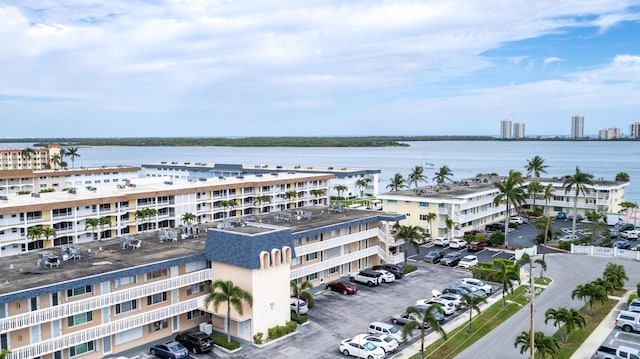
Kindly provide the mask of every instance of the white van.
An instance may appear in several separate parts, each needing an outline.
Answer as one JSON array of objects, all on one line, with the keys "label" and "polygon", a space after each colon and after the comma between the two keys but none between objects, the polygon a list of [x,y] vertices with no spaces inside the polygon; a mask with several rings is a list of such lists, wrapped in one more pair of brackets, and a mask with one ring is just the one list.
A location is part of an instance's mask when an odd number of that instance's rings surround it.
[{"label": "white van", "polygon": [[402,340],[401,332],[397,327],[392,324],[381,322],[370,322],[368,329],[368,333],[375,334],[385,334],[401,343]]}]

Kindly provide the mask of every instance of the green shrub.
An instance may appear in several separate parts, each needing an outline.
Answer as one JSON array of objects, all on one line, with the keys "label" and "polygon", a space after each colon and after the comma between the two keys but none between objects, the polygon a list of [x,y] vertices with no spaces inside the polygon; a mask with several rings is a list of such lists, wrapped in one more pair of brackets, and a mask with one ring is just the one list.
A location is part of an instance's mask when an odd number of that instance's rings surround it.
[{"label": "green shrub", "polygon": [[257,332],[255,336],[254,335],[254,340],[255,344],[262,344],[264,339],[263,340],[264,333],[260,332]]},{"label": "green shrub", "polygon": [[636,293],[639,298],[640,296],[640,282],[638,283],[637,284],[637,288]]},{"label": "green shrub", "polygon": [[21,191],[18,191],[17,194],[20,195],[27,195],[31,193],[31,191],[25,190]]},{"label": "green shrub", "polygon": [[403,271],[405,275],[406,274],[416,271],[418,269],[416,265],[408,265],[406,266],[405,266]]},{"label": "green shrub", "polygon": [[40,193],[46,193],[55,192],[55,189],[53,188],[49,188],[47,189],[43,189],[38,192]]},{"label": "green shrub", "polygon": [[313,308],[315,304],[315,302],[314,298],[312,294],[306,291],[305,291],[300,294],[300,297],[306,301],[308,306],[308,308]]},{"label": "green shrub", "polygon": [[519,226],[515,223],[509,223],[509,228],[512,228],[517,229],[518,227]]},{"label": "green shrub", "polygon": [[[297,328],[297,323],[293,321],[289,321],[283,326],[276,326],[268,329],[268,336],[271,340],[279,338],[287,334],[294,332]],[[293,313],[292,316],[294,315]]]},{"label": "green shrub", "polygon": [[288,321],[285,325],[285,330],[286,334],[292,333],[297,329],[298,323],[297,323],[293,321]]},{"label": "green shrub", "polygon": [[214,344],[226,348],[224,349],[233,350],[240,348],[240,343],[234,340],[233,339],[229,342],[225,336],[217,335],[212,335],[211,337]]},{"label": "green shrub", "polygon": [[627,304],[631,303],[634,299],[638,298],[637,294],[630,294],[629,299],[628,297],[628,302]]},{"label": "green shrub", "polygon": [[504,245],[505,242],[504,233],[500,231],[497,231],[493,232],[488,241],[488,244],[492,246],[500,246]]},{"label": "green shrub", "polygon": [[565,250],[570,250],[572,242],[573,241],[560,241],[559,244],[559,248]]},{"label": "green shrub", "polygon": [[305,315],[299,315],[292,312],[291,315],[291,320],[296,323],[301,324],[305,323],[308,319]]}]

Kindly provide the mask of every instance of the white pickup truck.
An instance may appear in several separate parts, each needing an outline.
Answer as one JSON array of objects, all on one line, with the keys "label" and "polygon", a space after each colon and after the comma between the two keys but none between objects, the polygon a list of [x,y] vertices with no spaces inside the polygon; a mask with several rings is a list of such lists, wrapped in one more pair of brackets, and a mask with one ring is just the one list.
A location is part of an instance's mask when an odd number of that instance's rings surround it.
[{"label": "white pickup truck", "polygon": [[620,346],[618,349],[604,346],[600,346],[598,350],[595,353],[592,359],[640,359],[640,350],[633,348],[624,346]]}]

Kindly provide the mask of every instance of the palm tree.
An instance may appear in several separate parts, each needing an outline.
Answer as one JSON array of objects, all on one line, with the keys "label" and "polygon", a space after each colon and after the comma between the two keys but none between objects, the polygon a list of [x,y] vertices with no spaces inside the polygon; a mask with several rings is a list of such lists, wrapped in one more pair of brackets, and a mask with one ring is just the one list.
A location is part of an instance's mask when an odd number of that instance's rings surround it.
[{"label": "palm tree", "polygon": [[312,195],[316,198],[316,202],[317,202],[317,198],[323,196],[325,194],[325,190],[323,189],[314,189],[310,190],[310,192],[311,196]]},{"label": "palm tree", "polygon": [[426,215],[426,219],[429,225],[429,234],[431,238],[434,238],[434,233],[432,230],[432,225],[436,218],[437,218],[437,214],[435,212],[431,212]]},{"label": "palm tree", "polygon": [[339,198],[343,198],[342,193],[348,190],[348,187],[345,185],[337,185],[333,187],[334,190],[338,192],[338,196]]},{"label": "palm tree", "polygon": [[45,248],[49,248],[53,246],[52,241],[57,236],[57,232],[55,228],[49,227],[44,227],[42,230],[42,235],[44,238],[47,244],[45,244]]},{"label": "palm tree", "polygon": [[416,188],[418,187],[418,183],[423,182],[427,182],[427,178],[424,174],[424,167],[417,165],[412,169],[412,170],[410,174],[408,175],[407,180],[408,183],[413,183]]},{"label": "palm tree", "polygon": [[103,216],[105,217],[100,217],[99,220],[100,233],[99,240],[102,236],[103,231],[104,233],[104,227],[110,227],[111,225],[111,218],[108,216]]},{"label": "palm tree", "polygon": [[529,329],[531,343],[530,344],[530,358],[533,358],[534,354],[533,352],[534,346],[533,340],[534,340],[533,334],[534,332],[534,310],[535,292],[533,278],[534,276],[532,267],[534,262],[540,264],[542,268],[546,269],[546,262],[539,259],[534,260],[530,256],[526,253],[516,262],[516,266],[519,267],[528,264],[529,268],[529,292],[531,296],[530,305],[530,331]]},{"label": "palm tree", "polygon": [[[271,203],[271,196],[267,195],[259,195],[255,197],[254,201],[254,205],[257,205],[260,213],[262,212],[262,204],[269,203]],[[310,190],[311,194],[313,194],[313,191],[315,190]]]},{"label": "palm tree", "polygon": [[67,157],[71,159],[72,163],[72,168],[75,168],[75,159],[81,156],[78,152],[78,148],[76,147],[68,147],[70,148],[63,149],[62,153],[63,157]]},{"label": "palm tree", "polygon": [[406,226],[402,225],[397,228],[397,232],[395,235],[396,239],[403,239],[405,248],[404,253],[404,265],[407,266],[407,247],[409,243],[413,245],[417,252],[419,252],[419,246],[420,242],[424,239],[424,231],[420,227],[416,226]]},{"label": "palm tree", "polygon": [[507,291],[511,291],[513,287],[512,281],[516,280],[520,282],[519,269],[513,264],[509,264],[505,261],[497,258],[494,262],[497,267],[499,271],[493,272],[491,280],[502,284],[502,305],[503,309],[506,308],[506,302],[505,295]]},{"label": "palm tree", "polygon": [[359,188],[360,192],[360,197],[363,198],[364,196],[364,190],[372,181],[372,179],[368,177],[364,177],[357,180],[355,184]]},{"label": "palm tree", "polygon": [[625,267],[622,265],[612,263],[608,263],[606,266],[603,274],[603,278],[607,281],[611,283],[616,290],[623,289],[625,281],[630,280],[626,274]]},{"label": "palm tree", "polygon": [[58,168],[61,166],[62,160],[61,156],[59,153],[55,153],[57,154],[52,155],[49,161],[50,163],[50,167],[57,168]]},{"label": "palm tree", "polygon": [[4,348],[0,350],[0,359],[4,359],[8,358],[8,355],[12,352]]},{"label": "palm tree", "polygon": [[540,182],[534,180],[530,182],[527,186],[527,192],[529,196],[533,199],[533,210],[535,213],[536,207],[536,200],[537,194],[543,191],[544,189]]},{"label": "palm tree", "polygon": [[39,225],[37,226],[29,227],[27,231],[27,238],[33,241],[39,240],[43,235],[43,227]]},{"label": "palm tree", "polygon": [[95,233],[96,229],[100,226],[100,221],[99,219],[94,217],[95,218],[87,218],[85,221],[85,231],[91,228],[92,234],[92,238],[95,239],[96,239]]},{"label": "palm tree", "polygon": [[408,337],[412,336],[414,330],[419,328],[420,332],[421,343],[420,354],[420,358],[424,359],[424,342],[426,335],[427,327],[429,327],[435,332],[440,333],[445,340],[447,339],[447,335],[435,315],[436,312],[444,316],[444,311],[438,304],[428,306],[425,311],[411,306],[406,309],[406,313],[413,314],[417,321],[410,321],[402,328],[402,338],[405,343]]},{"label": "palm tree", "polygon": [[566,176],[563,184],[563,188],[566,193],[571,192],[573,189],[575,195],[574,198],[574,213],[572,221],[572,234],[575,234],[576,227],[577,213],[577,205],[578,197],[581,193],[584,195],[589,194],[591,190],[587,185],[593,185],[593,175],[580,171],[579,167],[576,167],[576,172],[571,176]]},{"label": "palm tree", "polygon": [[466,293],[462,293],[462,302],[464,306],[469,308],[469,323],[467,333],[471,334],[472,330],[472,316],[474,309],[479,315],[481,311],[479,307],[479,303],[486,303],[487,301],[485,297],[477,296],[472,296]]},{"label": "palm tree", "polygon": [[208,293],[204,300],[205,307],[208,307],[212,303],[216,312],[220,304],[225,303],[227,307],[226,319],[227,337],[227,341],[231,342],[230,333],[230,326],[231,310],[232,306],[241,316],[243,313],[243,302],[247,302],[251,308],[254,299],[250,293],[237,286],[236,287],[232,281],[215,280],[217,281],[212,282]]},{"label": "palm tree", "polygon": [[618,172],[615,177],[615,181],[624,182],[628,182],[630,181],[630,177],[628,173],[624,172]]},{"label": "palm tree", "polygon": [[[560,348],[557,338],[550,336],[546,336],[544,332],[538,331],[540,332],[535,332],[533,341],[535,350],[538,354],[538,357],[543,359],[548,357],[551,358],[556,358]],[[530,349],[530,343],[532,342],[529,332],[523,331],[515,338],[514,347],[519,348],[520,354],[523,354]],[[533,359],[533,357],[529,358]]]},{"label": "palm tree", "polygon": [[602,287],[606,295],[611,295],[614,293],[615,289],[612,283],[606,279],[602,278],[598,278],[590,283],[594,284],[593,285]]},{"label": "palm tree", "polygon": [[440,168],[433,178],[434,182],[435,180],[437,184],[442,184],[446,181],[452,181],[451,176],[453,176],[453,174],[451,170],[448,166],[445,165],[441,167]]},{"label": "palm tree", "polygon": [[293,204],[296,197],[297,197],[297,193],[295,190],[286,191],[284,195],[287,200],[289,200],[289,208],[294,208]]},{"label": "palm tree", "polygon": [[225,221],[228,220],[229,215],[230,217],[229,209],[237,207],[237,203],[236,199],[230,199],[228,200],[222,200],[218,203],[225,209],[226,214]]},{"label": "palm tree", "polygon": [[543,251],[543,262],[545,259],[546,249],[546,245],[548,237],[549,230],[549,226],[552,220],[549,211],[549,205],[550,201],[554,198],[554,186],[550,183],[544,188],[543,193],[543,198],[545,201],[545,209],[547,218],[546,225],[544,240]]},{"label": "palm tree", "polygon": [[447,228],[447,237],[450,239],[452,239],[451,232],[452,232],[451,229],[455,224],[455,223],[451,218],[447,218],[445,221],[445,224]]},{"label": "palm tree", "polygon": [[584,300],[585,304],[587,307],[587,314],[591,316],[593,313],[593,305],[596,300],[603,303],[607,298],[606,290],[601,286],[597,285],[593,283],[588,283],[584,284],[580,284],[572,291],[571,296],[572,299],[576,298]]},{"label": "palm tree", "polygon": [[493,204],[498,207],[503,201],[506,205],[505,216],[505,231],[504,235],[505,239],[505,247],[508,247],[508,239],[510,212],[510,206],[512,205],[517,209],[518,206],[525,202],[525,196],[524,191],[522,188],[523,179],[521,173],[517,171],[511,170],[506,178],[501,182],[495,182],[494,184],[499,192],[494,198]]},{"label": "palm tree", "polygon": [[144,230],[144,225],[146,218],[146,213],[144,209],[140,209],[135,211],[135,216],[136,220],[140,220],[142,223],[141,229]]},{"label": "palm tree", "polygon": [[182,224],[191,225],[192,223],[196,218],[196,217],[193,213],[189,212],[185,212],[181,217]]},{"label": "palm tree", "polygon": [[31,161],[33,155],[35,155],[35,151],[32,148],[28,147],[21,151],[21,156],[23,160]]},{"label": "palm tree", "polygon": [[300,309],[299,305],[300,301],[300,298],[303,292],[308,289],[312,289],[313,285],[307,280],[306,280],[298,285],[297,281],[295,280],[291,280],[290,283],[290,287],[292,291],[293,296],[297,299],[297,307],[296,314],[300,314]]},{"label": "palm tree", "polygon": [[[153,208],[145,208],[143,209],[144,215],[148,221],[151,222],[151,219],[157,215],[158,213],[157,209]],[[152,223],[148,223],[150,224]]]},{"label": "palm tree", "polygon": [[547,173],[546,169],[549,165],[544,165],[544,159],[537,155],[532,158],[532,159],[527,161],[527,166],[526,164],[525,168],[527,171],[527,176],[529,176],[533,173],[535,178],[539,178],[541,173]]},{"label": "palm tree", "polygon": [[399,173],[395,173],[394,177],[390,178],[390,182],[391,183],[386,186],[387,189],[391,189],[393,191],[398,191],[398,190],[403,188],[406,186],[404,177]]},{"label": "palm tree", "polygon": [[577,328],[584,328],[586,321],[583,315],[576,309],[564,307],[557,308],[559,309],[549,308],[545,313],[545,325],[549,321],[553,321],[553,325],[561,331],[561,340],[563,343],[567,343],[570,332]]}]

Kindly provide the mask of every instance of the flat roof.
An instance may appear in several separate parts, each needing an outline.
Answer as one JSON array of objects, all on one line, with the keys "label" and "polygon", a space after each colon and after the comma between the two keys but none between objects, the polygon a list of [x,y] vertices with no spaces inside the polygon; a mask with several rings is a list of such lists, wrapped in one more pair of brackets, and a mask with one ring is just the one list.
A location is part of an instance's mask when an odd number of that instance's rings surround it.
[{"label": "flat roof", "polygon": [[30,169],[8,170],[0,170],[0,179],[25,178],[31,178],[45,176],[68,176],[86,174],[91,174],[109,172],[125,172],[123,173],[132,172],[139,172],[141,168],[139,167],[118,165],[120,166],[83,167],[75,168],[45,169]]},{"label": "flat roof", "polygon": [[249,173],[290,172],[317,173],[330,173],[338,175],[347,175],[381,173],[381,169],[363,168],[326,166],[276,165],[271,165],[265,164],[261,165],[249,164],[229,164],[219,163],[189,162],[168,162],[164,161],[160,163],[148,164],[142,164],[142,168],[150,167],[184,169],[198,171],[241,171]]}]

